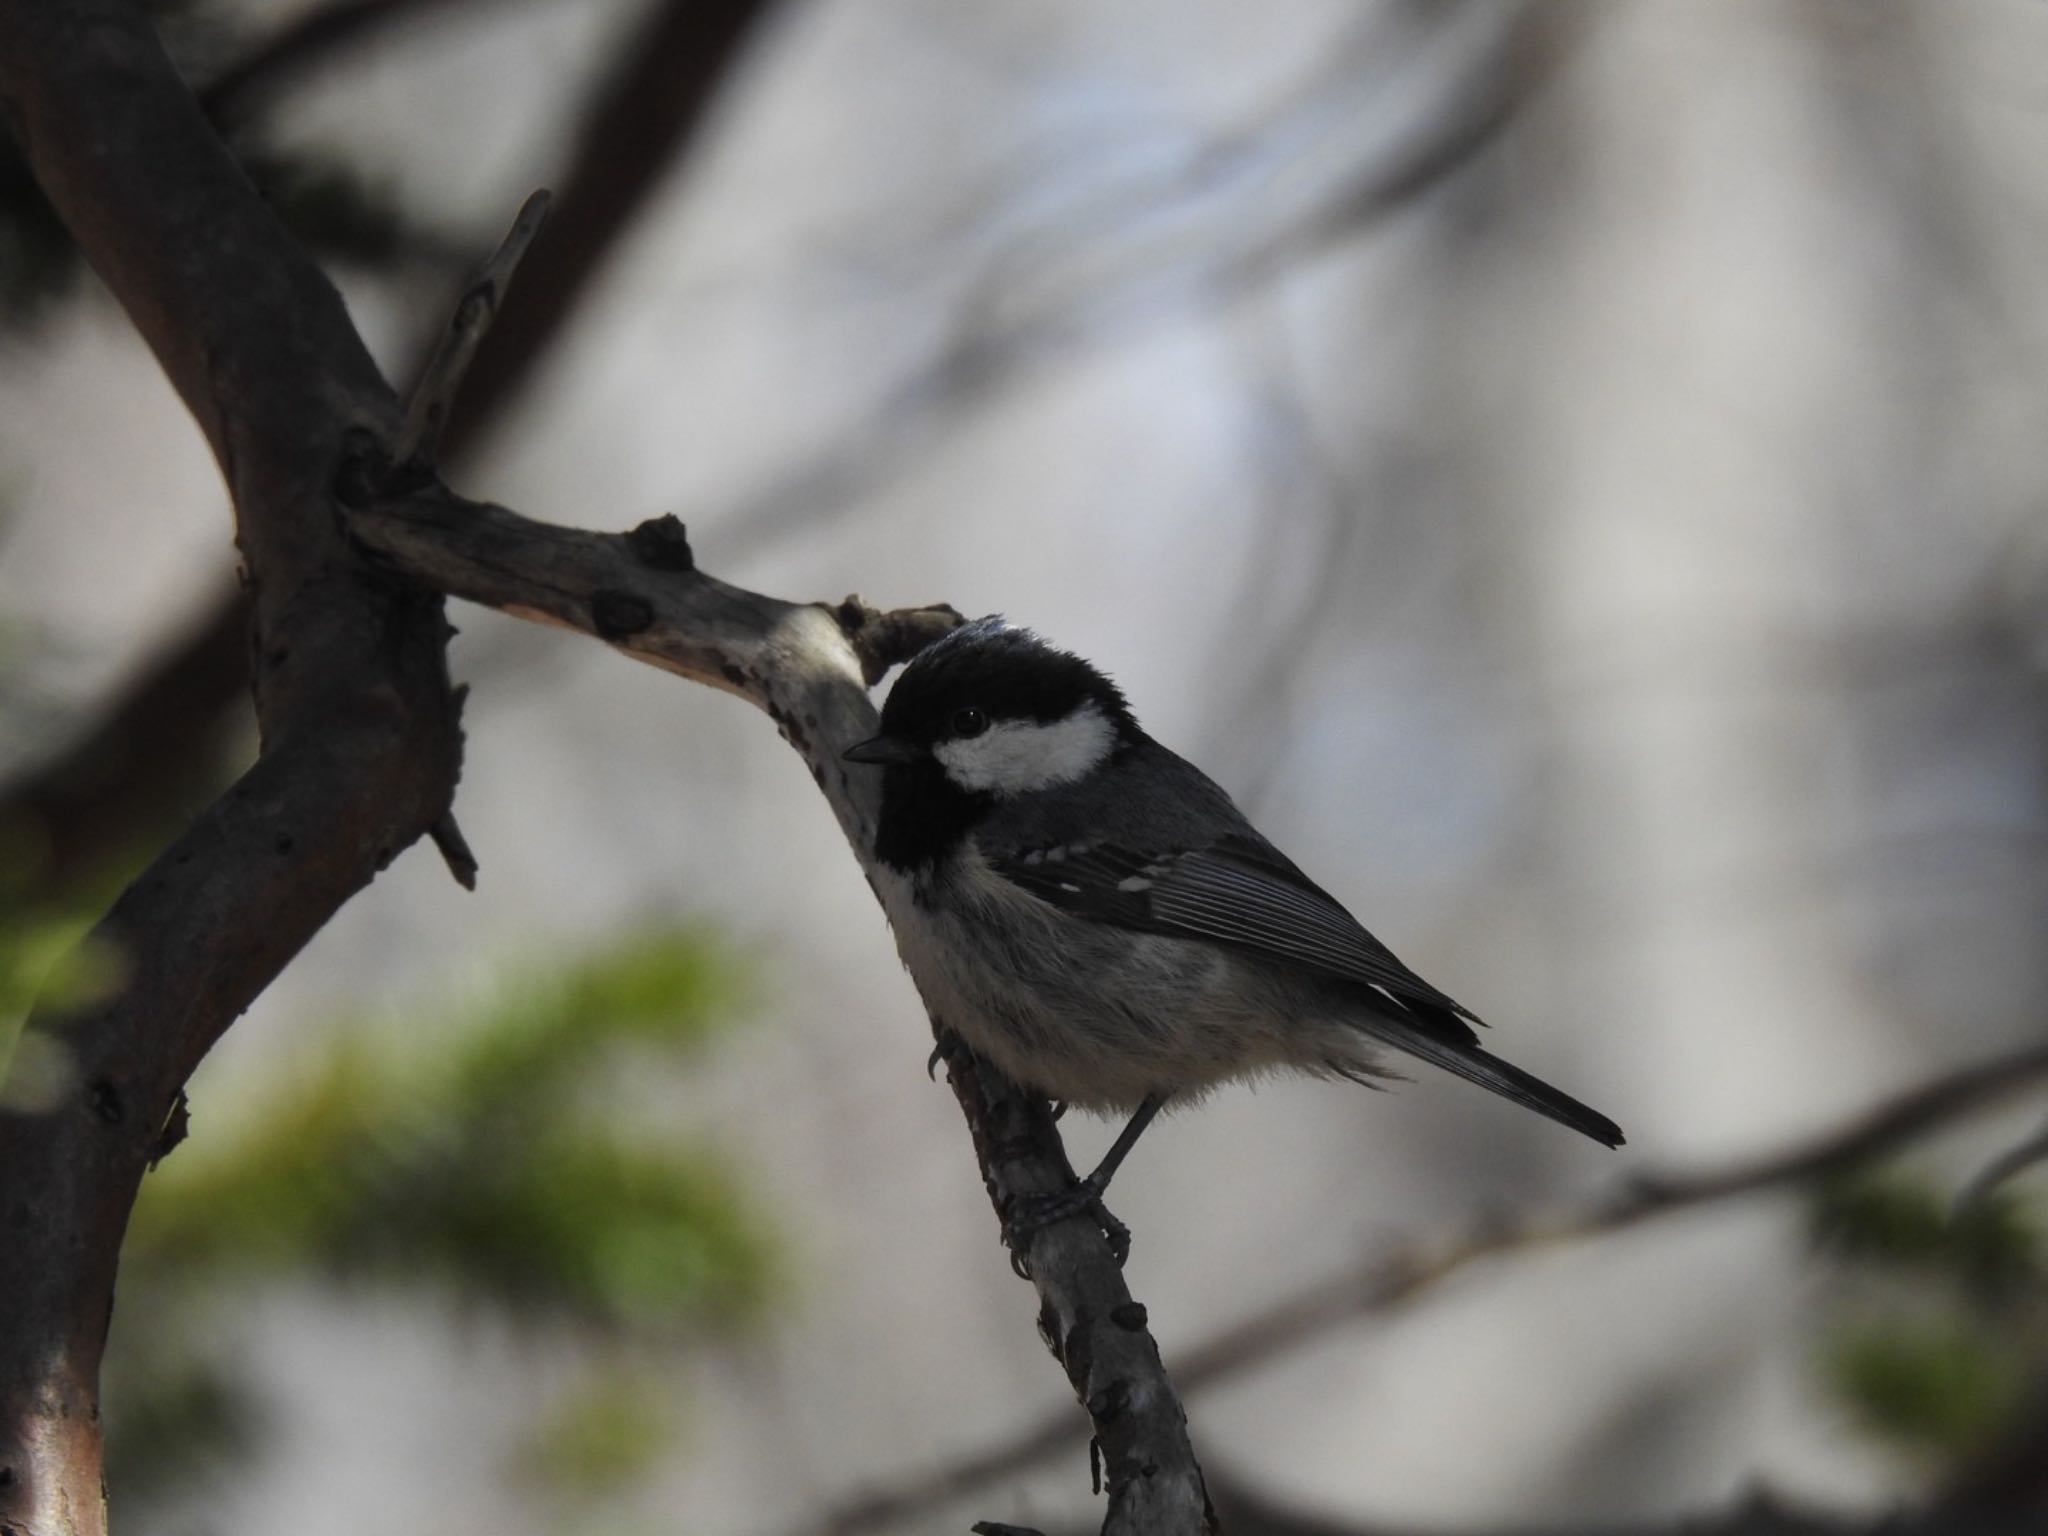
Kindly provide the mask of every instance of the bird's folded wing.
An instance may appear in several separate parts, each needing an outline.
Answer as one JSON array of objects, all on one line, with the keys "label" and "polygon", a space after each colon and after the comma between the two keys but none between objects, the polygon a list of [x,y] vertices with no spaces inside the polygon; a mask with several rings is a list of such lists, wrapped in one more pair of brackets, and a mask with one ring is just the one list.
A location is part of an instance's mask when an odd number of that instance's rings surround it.
[{"label": "bird's folded wing", "polygon": [[1473,1023],[1483,1022],[1412,971],[1271,845],[1234,835],[1199,848],[1147,853],[1104,842],[1079,848],[1022,850],[992,861],[997,873],[1037,897],[1077,917],[1137,931],[1224,944],[1382,989],[1399,1001],[1434,1005]]}]

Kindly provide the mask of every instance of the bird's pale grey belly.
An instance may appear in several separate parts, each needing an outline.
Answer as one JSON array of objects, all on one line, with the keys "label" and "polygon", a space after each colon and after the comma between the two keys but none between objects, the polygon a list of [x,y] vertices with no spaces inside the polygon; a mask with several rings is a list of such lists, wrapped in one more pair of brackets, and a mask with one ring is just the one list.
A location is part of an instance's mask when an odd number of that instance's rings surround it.
[{"label": "bird's pale grey belly", "polygon": [[1153,1091],[1196,1092],[1225,1080],[1284,1064],[1315,1070],[1370,1071],[1365,1038],[1332,1017],[1325,990],[1210,945],[1110,928],[1072,918],[996,876],[971,850],[934,872],[906,878],[883,869],[880,882],[903,959],[932,1013],[1017,1080],[1082,1108],[1124,1110]]}]

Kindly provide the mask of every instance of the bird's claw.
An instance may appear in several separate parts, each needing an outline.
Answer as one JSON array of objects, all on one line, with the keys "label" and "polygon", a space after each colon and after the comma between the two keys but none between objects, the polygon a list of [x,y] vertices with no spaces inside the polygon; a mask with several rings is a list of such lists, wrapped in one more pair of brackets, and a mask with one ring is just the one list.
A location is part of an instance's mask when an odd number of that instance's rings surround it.
[{"label": "bird's claw", "polygon": [[1122,1268],[1131,1248],[1131,1230],[1107,1209],[1099,1187],[1090,1179],[1083,1179],[1064,1191],[1046,1195],[1020,1195],[1014,1199],[1004,1226],[1004,1240],[1010,1250],[1013,1270],[1023,1279],[1031,1279],[1027,1255],[1031,1239],[1044,1228],[1076,1216],[1089,1215],[1105,1239],[1116,1264]]},{"label": "bird's claw", "polygon": [[954,1054],[961,1048],[962,1042],[958,1034],[950,1028],[943,1028],[937,1035],[936,1042],[927,1062],[928,1080],[936,1081],[936,1071],[941,1062],[947,1063],[949,1071]]}]

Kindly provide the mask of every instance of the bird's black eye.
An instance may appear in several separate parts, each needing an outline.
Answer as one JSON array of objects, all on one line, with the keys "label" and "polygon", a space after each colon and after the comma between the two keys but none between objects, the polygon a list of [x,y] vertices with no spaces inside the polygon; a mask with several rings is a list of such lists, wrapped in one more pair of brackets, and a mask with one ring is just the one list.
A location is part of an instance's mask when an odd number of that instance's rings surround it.
[{"label": "bird's black eye", "polygon": [[988,729],[988,721],[982,710],[968,705],[955,711],[950,722],[952,733],[959,738],[972,738],[982,734]]}]

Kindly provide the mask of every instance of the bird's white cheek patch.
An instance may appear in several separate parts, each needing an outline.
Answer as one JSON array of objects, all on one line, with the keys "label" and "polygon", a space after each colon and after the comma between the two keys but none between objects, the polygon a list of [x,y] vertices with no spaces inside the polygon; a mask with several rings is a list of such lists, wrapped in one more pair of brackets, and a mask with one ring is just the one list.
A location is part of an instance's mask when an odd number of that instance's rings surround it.
[{"label": "bird's white cheek patch", "polygon": [[1108,756],[1114,746],[1115,728],[1092,701],[1064,720],[1050,723],[1007,721],[993,725],[980,736],[941,744],[933,752],[953,783],[971,791],[1013,796],[1078,780]]}]

